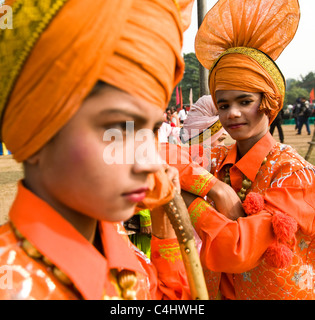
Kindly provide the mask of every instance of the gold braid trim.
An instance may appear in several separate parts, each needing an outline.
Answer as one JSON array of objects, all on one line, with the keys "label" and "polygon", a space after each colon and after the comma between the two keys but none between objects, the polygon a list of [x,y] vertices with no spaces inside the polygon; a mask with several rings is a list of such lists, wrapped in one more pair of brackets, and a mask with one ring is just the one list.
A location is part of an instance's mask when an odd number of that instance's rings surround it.
[{"label": "gold braid trim", "polygon": [[1,77],[0,88],[0,120],[1,118],[10,94],[22,68],[37,41],[42,33],[49,24],[53,18],[66,2],[68,0],[16,0],[12,6],[13,18],[13,29],[6,29],[0,30],[0,50],[1,54],[0,65],[0,73]]},{"label": "gold braid trim", "polygon": [[168,261],[169,262],[175,263],[175,261],[180,260],[182,260],[182,255],[181,257],[180,249],[177,243],[175,244],[165,244],[159,245],[159,249],[160,257]]},{"label": "gold braid trim", "polygon": [[[188,140],[189,145],[197,144],[201,144],[216,133],[222,128],[222,125],[219,119],[215,123],[200,133],[196,136],[193,137]],[[187,142],[186,140],[185,143]]]},{"label": "gold braid trim", "polygon": [[242,54],[252,58],[260,64],[268,73],[271,77],[275,83],[279,90],[281,95],[284,97],[285,93],[285,80],[281,72],[273,60],[267,55],[261,51],[257,49],[246,47],[234,47],[228,49],[224,52],[215,60],[210,69],[210,74],[220,59],[227,54],[236,53]]}]

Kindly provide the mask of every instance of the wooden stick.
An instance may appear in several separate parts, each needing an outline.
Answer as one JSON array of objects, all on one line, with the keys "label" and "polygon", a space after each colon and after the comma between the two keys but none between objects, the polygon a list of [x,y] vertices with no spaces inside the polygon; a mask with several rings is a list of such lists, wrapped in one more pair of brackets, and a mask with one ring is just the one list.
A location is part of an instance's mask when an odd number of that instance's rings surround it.
[{"label": "wooden stick", "polygon": [[187,208],[181,195],[176,192],[174,198],[168,203],[163,206],[174,229],[179,243],[181,252],[187,275],[192,297],[195,300],[208,300],[209,298],[207,289],[199,256],[195,241],[193,229]]},{"label": "wooden stick", "polygon": [[[312,141],[307,143],[311,144],[310,145],[309,148],[305,157],[305,160],[308,161],[310,156],[311,156],[312,151],[315,144],[315,130],[314,128],[313,138],[312,136]],[[315,127],[315,122],[314,125]]]}]

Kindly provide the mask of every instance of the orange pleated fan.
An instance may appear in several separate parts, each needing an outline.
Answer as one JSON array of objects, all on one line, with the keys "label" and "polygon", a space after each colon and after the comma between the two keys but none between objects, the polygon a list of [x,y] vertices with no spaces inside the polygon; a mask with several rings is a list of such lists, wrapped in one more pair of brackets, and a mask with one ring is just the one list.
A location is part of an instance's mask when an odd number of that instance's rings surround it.
[{"label": "orange pleated fan", "polygon": [[226,0],[222,0],[217,2],[213,8],[206,15],[196,37],[195,44],[197,57],[200,62],[205,68],[210,69],[214,61],[226,50],[233,47],[247,47],[257,49],[265,53],[275,61],[290,42],[295,35],[298,25],[300,13],[299,8],[299,4],[297,0],[244,0],[240,1]]}]

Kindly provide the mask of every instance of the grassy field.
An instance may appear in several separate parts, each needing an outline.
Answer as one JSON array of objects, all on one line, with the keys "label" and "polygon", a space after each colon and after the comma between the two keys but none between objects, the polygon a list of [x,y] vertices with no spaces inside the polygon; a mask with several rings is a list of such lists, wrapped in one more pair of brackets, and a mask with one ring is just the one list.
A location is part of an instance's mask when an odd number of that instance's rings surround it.
[{"label": "grassy field", "polygon": [[[23,172],[22,165],[15,162],[12,156],[0,156],[0,225],[7,221],[7,215],[12,202],[14,198],[16,193],[16,189],[17,181],[23,177]],[[284,135],[284,143],[288,144],[294,147],[301,156],[305,156],[309,147],[308,143],[312,138],[314,129],[314,125],[311,125],[312,135],[308,136],[304,127],[301,135],[296,135],[296,131],[294,129],[294,125],[283,125]],[[315,147],[309,160],[309,162],[315,165]],[[274,138],[279,142],[277,127],[274,133]],[[227,140],[227,144],[233,143],[233,139],[229,138]]]}]

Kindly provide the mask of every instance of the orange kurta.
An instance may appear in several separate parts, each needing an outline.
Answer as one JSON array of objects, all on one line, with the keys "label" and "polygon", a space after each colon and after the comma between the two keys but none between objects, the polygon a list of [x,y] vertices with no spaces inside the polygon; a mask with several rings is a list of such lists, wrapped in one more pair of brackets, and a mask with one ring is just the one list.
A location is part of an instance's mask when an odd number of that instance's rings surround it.
[{"label": "orange kurta", "polygon": [[130,242],[121,224],[99,221],[99,230],[102,246],[102,254],[51,207],[28,190],[19,182],[18,193],[10,212],[10,220],[23,236],[41,253],[69,277],[77,291],[61,283],[53,274],[50,268],[39,261],[28,256],[21,247],[21,243],[14,233],[10,222],[0,227],[0,265],[3,277],[0,288],[0,299],[99,299],[120,297],[120,291],[117,285],[116,272],[123,269],[127,269],[135,272],[137,277],[136,294],[137,299],[190,299],[189,290],[177,240],[176,239],[160,240],[153,237],[152,244],[152,262]]},{"label": "orange kurta", "polygon": [[[231,185],[236,192],[240,190],[244,174],[253,182],[249,191],[257,192],[264,196],[265,202],[265,208],[258,214],[240,218],[236,221],[229,220],[200,198],[196,199],[189,207],[192,222],[203,243],[201,251],[201,260],[207,280],[210,297],[215,298],[220,290],[224,297],[232,299],[315,299],[313,270],[315,266],[314,248],[315,186],[315,168],[301,157],[289,146],[277,143],[268,132],[263,138],[254,145],[247,154],[237,161],[237,150],[236,145],[228,147],[222,146],[214,148],[208,155],[208,161],[211,165],[210,171],[221,181],[225,175],[226,165],[232,166],[230,170]],[[278,269],[267,264],[264,256],[265,250],[276,240],[272,225],[272,216],[278,212],[282,212],[294,218],[297,222],[299,227],[294,240],[290,245],[293,252],[293,261],[289,267]],[[266,156],[267,162],[262,164]]]}]

